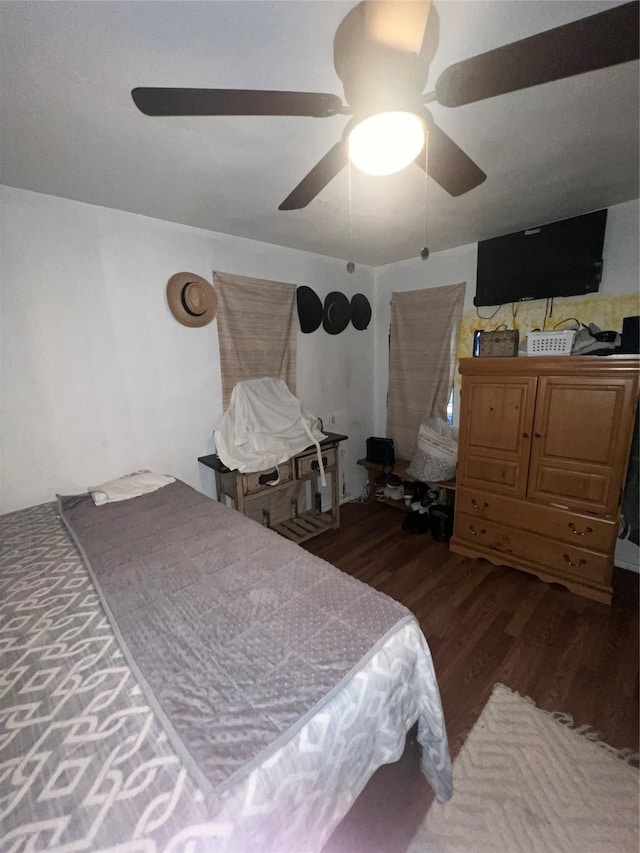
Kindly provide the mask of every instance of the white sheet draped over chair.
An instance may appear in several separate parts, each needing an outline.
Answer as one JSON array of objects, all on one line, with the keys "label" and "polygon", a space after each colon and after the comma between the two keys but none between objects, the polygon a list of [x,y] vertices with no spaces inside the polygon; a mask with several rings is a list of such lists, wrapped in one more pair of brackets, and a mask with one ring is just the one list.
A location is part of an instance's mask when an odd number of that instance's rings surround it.
[{"label": "white sheet draped over chair", "polygon": [[316,448],[322,485],[326,484],[319,443],[326,436],[320,431],[318,418],[306,411],[298,399],[290,393],[284,381],[269,377],[238,382],[233,390],[230,403],[215,429],[216,451],[221,461],[232,470],[236,469],[241,472],[254,472],[276,467],[313,444]]}]

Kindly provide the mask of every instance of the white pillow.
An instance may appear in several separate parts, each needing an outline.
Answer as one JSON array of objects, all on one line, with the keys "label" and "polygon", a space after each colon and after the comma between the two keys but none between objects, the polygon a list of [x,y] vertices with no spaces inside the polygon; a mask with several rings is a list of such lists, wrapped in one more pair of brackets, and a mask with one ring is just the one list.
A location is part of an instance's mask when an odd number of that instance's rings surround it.
[{"label": "white pillow", "polygon": [[148,470],[141,470],[104,483],[95,487],[89,487],[88,491],[91,495],[95,505],[99,506],[107,503],[121,501],[152,492],[175,481],[174,477],[154,473]]}]

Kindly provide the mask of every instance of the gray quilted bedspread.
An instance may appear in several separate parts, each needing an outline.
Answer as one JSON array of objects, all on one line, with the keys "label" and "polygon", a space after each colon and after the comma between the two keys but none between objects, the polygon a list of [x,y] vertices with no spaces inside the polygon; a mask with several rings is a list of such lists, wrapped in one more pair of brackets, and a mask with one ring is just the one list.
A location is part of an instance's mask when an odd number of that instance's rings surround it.
[{"label": "gray quilted bedspread", "polygon": [[333,695],[346,678],[381,646],[384,639],[413,617],[406,608],[256,523],[206,497],[179,481],[149,495],[96,508],[88,496],[61,497],[59,503],[60,513],[83,554],[113,626],[152,706],[163,720],[175,748],[206,790],[223,790],[269,756]]}]

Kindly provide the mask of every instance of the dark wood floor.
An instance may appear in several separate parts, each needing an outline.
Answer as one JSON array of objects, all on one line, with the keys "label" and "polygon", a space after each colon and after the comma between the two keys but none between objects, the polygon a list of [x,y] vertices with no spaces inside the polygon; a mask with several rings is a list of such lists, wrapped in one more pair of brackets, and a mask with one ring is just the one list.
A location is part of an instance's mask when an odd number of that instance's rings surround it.
[{"label": "dark wood floor", "polygon": [[[430,535],[411,535],[401,531],[402,512],[380,503],[343,505],[341,528],[311,540],[303,547],[408,606],[417,616],[432,652],[445,714],[452,756],[456,756],[497,681],[533,699],[540,708],[572,714],[576,725],[590,724],[612,747],[638,749],[639,675],[639,575],[617,568],[613,578],[614,596],[610,606],[584,599],[555,584],[548,585],[522,572],[450,553],[446,544],[435,542]],[[399,853],[405,849],[433,796],[418,771],[418,747],[410,737],[402,761],[379,770],[325,848],[327,853]]]}]

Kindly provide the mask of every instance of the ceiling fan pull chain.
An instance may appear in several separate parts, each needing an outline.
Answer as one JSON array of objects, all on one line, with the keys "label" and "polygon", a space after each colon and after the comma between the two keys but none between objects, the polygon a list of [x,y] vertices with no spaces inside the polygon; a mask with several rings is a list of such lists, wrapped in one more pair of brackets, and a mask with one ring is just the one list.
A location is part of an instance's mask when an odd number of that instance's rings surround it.
[{"label": "ceiling fan pull chain", "polygon": [[428,207],[427,203],[428,199],[428,161],[429,139],[429,134],[427,130],[425,133],[425,148],[424,146],[425,156],[424,183],[424,245],[419,256],[424,260],[428,259],[430,253],[427,244]]},{"label": "ceiling fan pull chain", "polygon": [[[351,258],[352,256],[352,170],[351,161],[349,160],[347,165],[348,169],[348,253]],[[353,260],[349,260],[346,267],[348,273],[353,273],[355,269],[355,264]]]}]

